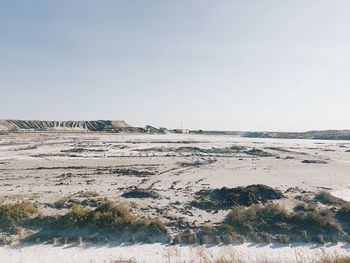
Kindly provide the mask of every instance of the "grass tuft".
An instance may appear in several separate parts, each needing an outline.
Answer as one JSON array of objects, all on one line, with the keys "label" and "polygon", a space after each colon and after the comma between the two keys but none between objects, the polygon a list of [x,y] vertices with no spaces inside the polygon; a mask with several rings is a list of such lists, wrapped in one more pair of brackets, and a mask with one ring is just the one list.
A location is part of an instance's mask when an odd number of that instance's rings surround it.
[{"label": "grass tuft", "polygon": [[77,193],[76,196],[82,198],[87,198],[98,197],[99,195],[100,194],[95,191],[81,191]]},{"label": "grass tuft", "polygon": [[342,199],[336,197],[329,193],[330,192],[324,191],[320,191],[315,197],[316,200],[323,204],[328,205],[334,205],[338,206],[345,205],[347,202]]},{"label": "grass tuft", "polygon": [[19,202],[11,204],[2,204],[0,207],[0,225],[1,229],[5,231],[14,230],[17,228],[28,219],[38,213],[38,209],[31,203],[26,201],[21,201],[23,202]]},{"label": "grass tuft", "polygon": [[[277,235],[282,234],[282,235],[290,233],[301,233],[306,230],[311,234],[315,236],[322,234],[334,235],[340,232],[340,227],[333,217],[335,217],[330,210],[322,209],[316,209],[306,210],[298,209],[298,212],[289,212],[282,208],[276,204],[270,203],[264,206],[260,205],[254,205],[248,208],[242,207],[243,206],[236,207],[229,213],[223,223],[232,227],[235,232],[245,235],[245,236],[250,235],[254,236],[258,233],[269,233]],[[305,231],[301,237],[305,240]]]}]

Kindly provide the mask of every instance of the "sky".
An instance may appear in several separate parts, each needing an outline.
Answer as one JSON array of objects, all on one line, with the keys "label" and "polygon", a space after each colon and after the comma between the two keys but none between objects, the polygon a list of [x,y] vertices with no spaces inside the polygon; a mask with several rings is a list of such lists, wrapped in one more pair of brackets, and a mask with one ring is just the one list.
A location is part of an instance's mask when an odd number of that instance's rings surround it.
[{"label": "sky", "polygon": [[217,1],[209,0],[100,0],[0,0],[0,119],[87,120],[109,119],[124,120],[135,126],[153,125],[177,129],[183,121],[183,127],[193,129],[218,130],[296,131],[331,129],[350,129],[350,1],[294,0],[287,1],[255,0],[246,1],[224,0]]}]

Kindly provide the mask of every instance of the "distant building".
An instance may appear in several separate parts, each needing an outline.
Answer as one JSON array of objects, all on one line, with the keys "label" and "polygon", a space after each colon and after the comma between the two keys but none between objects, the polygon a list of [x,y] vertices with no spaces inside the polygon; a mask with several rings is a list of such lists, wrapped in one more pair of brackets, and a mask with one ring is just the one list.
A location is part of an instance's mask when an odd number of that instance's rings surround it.
[{"label": "distant building", "polygon": [[190,133],[189,129],[174,129],[173,131],[174,133],[189,134]]}]

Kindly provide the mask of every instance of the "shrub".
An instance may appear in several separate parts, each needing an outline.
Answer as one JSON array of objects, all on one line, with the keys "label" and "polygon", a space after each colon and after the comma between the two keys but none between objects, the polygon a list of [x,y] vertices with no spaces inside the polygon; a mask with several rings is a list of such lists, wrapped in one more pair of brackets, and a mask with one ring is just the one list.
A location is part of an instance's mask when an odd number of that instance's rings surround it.
[{"label": "shrub", "polygon": [[232,244],[233,243],[233,239],[231,235],[224,235],[226,236],[222,236],[224,237],[222,238],[224,243],[227,244]]},{"label": "shrub", "polygon": [[104,201],[100,203],[96,209],[91,213],[91,223],[98,227],[102,228],[107,227],[114,227],[119,225],[128,224],[129,224],[136,220],[136,218],[132,215],[130,213],[124,206],[112,202],[112,201],[108,200],[104,200]]},{"label": "shrub", "polygon": [[253,237],[253,241],[254,239],[255,243],[260,243],[261,241],[261,239],[259,235],[258,234],[254,234]]},{"label": "shrub", "polygon": [[192,234],[188,236],[188,240],[187,240],[189,244],[194,244],[196,240],[196,239],[195,235]]},{"label": "shrub", "polygon": [[350,235],[346,235],[345,237],[345,241],[349,243],[350,243]]},{"label": "shrub", "polygon": [[207,244],[209,241],[209,236],[207,235],[202,235],[200,239],[200,244],[203,245]]},{"label": "shrub", "polygon": [[309,242],[309,240],[308,236],[307,231],[303,230],[302,232],[301,230],[301,235],[304,242]]},{"label": "shrub", "polygon": [[253,230],[272,232],[277,232],[283,230],[284,227],[283,224],[287,219],[288,215],[286,211],[277,205],[271,203],[264,206],[258,205],[254,205],[247,209],[244,207],[239,206],[234,208],[228,215],[224,223],[229,225],[233,227],[237,232],[244,234],[255,232],[257,232]]},{"label": "shrub", "polygon": [[320,210],[310,211],[305,212],[301,211],[291,215],[288,222],[292,225],[295,230],[299,230],[307,228],[309,232],[322,233],[327,233],[329,234],[339,232],[339,227],[337,223],[333,219],[333,213],[329,210],[324,209]]},{"label": "shrub", "polygon": [[19,202],[12,204],[4,204],[0,206],[0,225],[4,230],[8,230],[9,227],[12,230],[19,226],[21,224],[26,220],[38,213],[38,209],[29,202],[25,201],[21,202]]},{"label": "shrub", "polygon": [[65,227],[85,227],[88,223],[89,218],[92,212],[92,210],[88,208],[84,208],[79,206],[80,205],[74,205],[59,221],[58,227],[59,226],[60,227],[64,226]]},{"label": "shrub", "polygon": [[172,243],[174,244],[174,245],[182,243],[181,242],[181,240],[180,235],[176,235],[178,236],[175,236]]},{"label": "shrub", "polygon": [[240,244],[244,244],[245,243],[245,239],[243,235],[239,235],[238,238],[239,245]]},{"label": "shrub", "polygon": [[316,211],[317,209],[317,207],[315,205],[309,204],[308,205],[304,203],[300,203],[296,205],[293,210],[296,212],[298,212],[302,211],[307,212]]},{"label": "shrub", "polygon": [[323,235],[322,236],[321,234],[317,236],[317,240],[319,244],[325,244],[325,241]]},{"label": "shrub", "polygon": [[320,191],[315,197],[315,199],[323,204],[328,205],[338,205],[338,206],[346,204],[347,202],[342,199],[338,198],[334,196],[328,192],[324,191]]},{"label": "shrub", "polygon": [[266,235],[266,243],[270,244],[271,242],[272,244],[272,238],[270,234]]},{"label": "shrub", "polygon": [[350,221],[350,204],[346,204],[348,205],[343,205],[339,210],[337,214],[340,217],[346,221]]},{"label": "shrub", "polygon": [[289,237],[285,234],[283,234],[282,237],[282,242],[285,244],[289,244],[290,242],[290,241]]},{"label": "shrub", "polygon": [[190,233],[186,233],[183,237],[184,241],[188,243],[189,244],[194,244],[196,240],[196,236],[195,235]]},{"label": "shrub", "polygon": [[338,244],[338,239],[336,235],[332,235],[332,239],[331,237],[332,243]]},{"label": "shrub", "polygon": [[[75,205],[64,215],[57,219],[54,224],[55,228],[61,231],[65,231],[76,228],[83,228],[90,231],[101,231],[105,233],[112,231],[121,236],[127,237],[129,242],[133,236],[135,242],[137,240],[151,242],[154,236],[164,237],[167,231],[163,222],[158,219],[151,220],[137,217],[131,214],[127,208],[117,203],[115,203],[109,200],[104,200],[98,204],[97,208],[94,210]],[[74,235],[78,234],[76,231]]]},{"label": "shrub", "polygon": [[218,235],[216,235],[214,240],[215,242],[215,244],[219,245],[222,241],[220,236]]},{"label": "shrub", "polygon": [[331,257],[328,256],[327,258],[327,256],[323,258],[317,263],[350,263],[350,257],[335,256]]},{"label": "shrub", "polygon": [[54,245],[58,243],[59,239],[57,237],[53,237],[55,238],[52,238],[52,244],[54,244]]},{"label": "shrub", "polygon": [[248,208],[240,207],[235,207],[227,216],[223,223],[229,225],[236,231],[244,235],[267,232],[273,234],[302,233],[300,232],[306,229],[311,233],[315,235],[320,234],[336,234],[340,232],[340,227],[333,218],[334,214],[332,211],[324,209],[314,209],[300,210],[297,212],[288,212],[276,204],[270,203],[264,206],[260,205],[254,205]]}]

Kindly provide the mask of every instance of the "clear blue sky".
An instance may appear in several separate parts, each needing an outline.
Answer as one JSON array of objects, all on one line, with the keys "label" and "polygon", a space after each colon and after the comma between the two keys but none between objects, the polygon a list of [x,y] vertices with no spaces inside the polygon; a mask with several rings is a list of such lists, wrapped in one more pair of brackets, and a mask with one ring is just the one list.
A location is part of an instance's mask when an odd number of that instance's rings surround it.
[{"label": "clear blue sky", "polygon": [[350,129],[350,1],[294,0],[287,1],[181,0],[126,0],[97,1],[81,0],[0,0],[0,118],[70,120],[103,119],[123,119],[134,125],[152,124],[156,126],[179,127],[182,120],[185,127],[196,129],[242,130],[272,130],[295,131],[318,129]]}]

